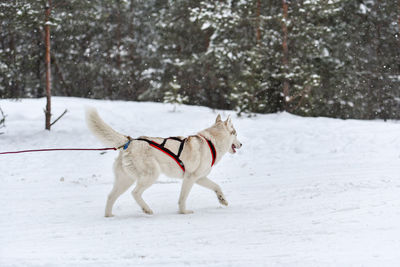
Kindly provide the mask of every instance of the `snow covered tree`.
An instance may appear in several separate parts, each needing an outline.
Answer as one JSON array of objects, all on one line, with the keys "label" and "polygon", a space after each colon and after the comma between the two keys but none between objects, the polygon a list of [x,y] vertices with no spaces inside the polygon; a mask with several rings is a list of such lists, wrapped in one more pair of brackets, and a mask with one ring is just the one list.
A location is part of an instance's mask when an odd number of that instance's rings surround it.
[{"label": "snow covered tree", "polygon": [[[100,0],[87,1],[71,0],[53,0],[52,21],[51,50],[52,92],[56,95],[151,101],[161,102],[179,96],[185,96],[187,103],[225,109],[236,109],[239,114],[266,113],[285,110],[292,113],[309,116],[325,116],[347,118],[400,118],[400,64],[399,1],[345,0],[224,0],[220,1]],[[44,43],[43,22],[45,18],[43,10],[46,0],[35,1],[22,0],[0,2],[0,97],[16,98],[21,97],[43,97],[45,85]]]},{"label": "snow covered tree", "polygon": [[[330,63],[332,68],[337,63],[330,53],[330,41],[338,37],[339,32],[333,32],[331,26],[328,22],[334,19],[340,10],[338,7],[342,0],[327,1],[323,0],[315,0],[293,1],[283,0],[283,9],[287,8],[287,14],[282,13],[282,31],[284,36],[287,35],[287,52],[283,52],[282,59],[281,71],[275,77],[283,82],[283,92],[285,110],[298,114],[307,115],[313,115],[313,110],[314,102],[320,100],[314,95],[321,87],[322,74],[320,71],[321,66]],[[285,44],[283,44],[283,51],[285,50]],[[287,27],[287,33],[284,32]]]},{"label": "snow covered tree", "polygon": [[173,80],[169,83],[170,89],[165,92],[164,98],[164,102],[174,104],[174,108],[173,111],[176,111],[176,105],[181,104],[182,104],[188,101],[188,97],[186,96],[181,96],[183,95],[179,92],[181,88],[181,87],[179,83],[178,84],[175,76]]},{"label": "snow covered tree", "polygon": [[262,100],[256,101],[261,95],[257,93],[262,87],[264,82],[262,77],[263,65],[268,59],[263,57],[262,52],[257,45],[258,38],[260,38],[262,25],[256,16],[256,10],[261,7],[252,1],[202,1],[199,7],[192,9],[192,21],[201,25],[201,29],[208,35],[207,50],[196,57],[205,65],[210,69],[208,73],[213,75],[212,83],[215,88],[212,92],[218,91],[228,108],[236,106],[239,112],[262,112],[266,102]]},{"label": "snow covered tree", "polygon": [[208,64],[204,64],[199,56],[206,50],[207,42],[207,34],[200,29],[200,25],[191,22],[191,17],[190,10],[198,6],[198,1],[168,1],[166,6],[159,11],[159,20],[157,24],[158,33],[160,37],[157,52],[159,55],[160,64],[159,81],[159,92],[163,94],[167,91],[171,89],[170,84],[175,79],[179,82],[181,89],[188,98],[190,103],[203,105],[216,103],[210,99],[209,90],[213,92],[212,94],[216,93],[213,87],[208,87],[209,76],[207,72]]},{"label": "snow covered tree", "polygon": [[319,73],[321,77],[321,86],[312,92],[314,100],[312,104],[313,115],[320,115],[347,118],[361,118],[366,119],[380,117],[380,118],[399,117],[399,92],[395,88],[399,87],[398,75],[400,71],[399,61],[400,47],[397,25],[396,3],[388,1],[377,2],[373,1],[361,1],[357,2],[337,1],[335,5],[334,16],[324,22],[329,28],[329,34],[325,35],[325,46],[326,50],[318,65]]},{"label": "snow covered tree", "polygon": [[0,97],[16,98],[26,96],[30,96],[43,95],[42,76],[42,41],[41,32],[39,29],[43,22],[42,12],[43,6],[41,2],[19,1],[2,1],[0,4]]},{"label": "snow covered tree", "polygon": [[383,119],[399,117],[400,113],[399,109],[400,105],[400,93],[398,89],[400,85],[400,46],[399,29],[397,24],[398,16],[396,10],[397,6],[395,1],[363,1],[355,5],[349,5],[348,8],[354,10],[356,15],[352,17],[351,26],[349,32],[352,37],[349,46],[349,53],[353,59],[352,64],[354,67],[352,74],[356,82],[354,85],[355,91],[353,94],[356,99],[355,105],[356,111],[352,117],[356,117],[369,119],[378,117]]}]

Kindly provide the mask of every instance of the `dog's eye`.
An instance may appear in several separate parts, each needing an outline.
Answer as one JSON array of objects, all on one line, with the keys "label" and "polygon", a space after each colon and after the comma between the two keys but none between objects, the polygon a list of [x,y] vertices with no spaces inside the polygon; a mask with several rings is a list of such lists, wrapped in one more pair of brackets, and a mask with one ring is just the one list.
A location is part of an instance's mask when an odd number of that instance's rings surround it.
[{"label": "dog's eye", "polygon": [[236,130],[234,130],[230,133],[233,135],[236,135]]}]

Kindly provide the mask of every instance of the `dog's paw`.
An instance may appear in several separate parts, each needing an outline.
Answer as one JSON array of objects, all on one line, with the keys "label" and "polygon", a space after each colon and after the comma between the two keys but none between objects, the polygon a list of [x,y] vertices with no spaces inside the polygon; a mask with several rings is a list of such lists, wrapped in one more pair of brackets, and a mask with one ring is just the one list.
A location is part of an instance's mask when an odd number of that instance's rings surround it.
[{"label": "dog's paw", "polygon": [[228,206],[228,202],[224,199],[222,200],[220,200],[219,203],[225,206]]},{"label": "dog's paw", "polygon": [[105,217],[108,218],[114,217],[114,215],[112,214],[105,214]]},{"label": "dog's paw", "polygon": [[180,210],[180,213],[183,214],[191,214],[195,212],[191,210],[190,210]]},{"label": "dog's paw", "polygon": [[225,199],[223,195],[218,195],[218,199],[220,204],[227,206],[228,206],[228,203]]},{"label": "dog's paw", "polygon": [[152,215],[153,213],[154,212],[150,209],[145,208],[141,209],[144,211],[143,212],[149,215]]}]

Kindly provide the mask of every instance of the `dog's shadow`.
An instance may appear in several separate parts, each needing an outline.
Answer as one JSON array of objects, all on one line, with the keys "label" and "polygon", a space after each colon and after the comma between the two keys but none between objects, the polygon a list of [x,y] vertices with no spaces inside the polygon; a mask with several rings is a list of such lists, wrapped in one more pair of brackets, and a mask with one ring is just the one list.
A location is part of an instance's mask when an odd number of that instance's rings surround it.
[{"label": "dog's shadow", "polygon": [[157,220],[161,219],[164,220],[172,219],[176,220],[189,218],[213,216],[226,216],[226,212],[223,212],[227,209],[221,206],[217,207],[213,207],[208,207],[198,208],[191,214],[182,214],[177,211],[163,211],[159,212],[155,211],[155,213],[151,215],[145,214],[139,211],[130,213],[121,214],[117,214],[112,217],[107,217],[109,218],[104,217],[104,220],[108,221],[117,221],[136,220],[140,221],[141,220]]}]

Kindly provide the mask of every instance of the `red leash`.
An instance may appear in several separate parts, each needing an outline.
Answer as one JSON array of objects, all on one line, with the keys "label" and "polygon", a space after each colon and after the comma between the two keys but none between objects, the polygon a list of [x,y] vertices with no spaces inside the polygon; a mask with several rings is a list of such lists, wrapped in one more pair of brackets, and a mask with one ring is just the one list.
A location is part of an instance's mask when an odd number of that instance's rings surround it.
[{"label": "red leash", "polygon": [[23,153],[34,152],[38,152],[57,151],[99,151],[112,150],[116,150],[118,149],[114,147],[112,148],[107,148],[93,149],[75,148],[71,148],[53,149],[47,149],[29,150],[16,151],[8,152],[0,152],[0,156],[2,154],[12,154]]}]

